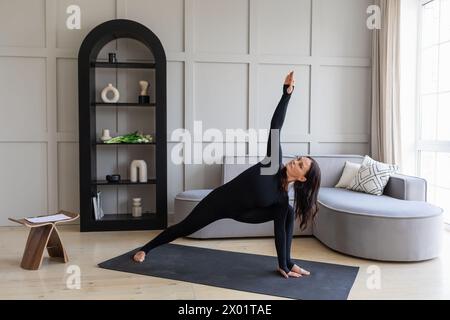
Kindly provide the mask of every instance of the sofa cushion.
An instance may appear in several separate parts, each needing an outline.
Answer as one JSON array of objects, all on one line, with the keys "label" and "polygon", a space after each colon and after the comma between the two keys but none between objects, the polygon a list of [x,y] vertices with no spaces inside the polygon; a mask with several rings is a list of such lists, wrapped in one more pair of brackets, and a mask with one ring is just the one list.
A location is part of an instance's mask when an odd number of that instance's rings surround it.
[{"label": "sofa cushion", "polygon": [[349,183],[348,189],[355,191],[363,192],[379,196],[382,195],[391,175],[392,175],[398,171],[398,166],[396,165],[388,164],[380,162],[374,160],[368,156],[365,156],[364,160],[358,172],[350,184]]},{"label": "sofa cushion", "polygon": [[[188,190],[180,193],[176,195],[175,199],[186,201],[200,202],[203,198],[207,196],[213,189],[199,189],[195,190]],[[290,202],[292,203],[294,199],[294,191],[292,187],[291,186],[288,193]]]},{"label": "sofa cushion", "polygon": [[179,193],[175,198],[175,199],[187,201],[191,201],[198,202],[200,201],[209,194],[212,190],[213,189],[200,189],[196,190],[189,190]]},{"label": "sofa cushion", "polygon": [[352,214],[373,216],[377,217],[400,218],[420,218],[436,216],[442,214],[442,209],[425,202],[417,201],[408,201],[392,198],[384,195],[378,196],[362,193],[344,189],[334,188],[321,188],[319,194],[319,203],[324,206],[334,210]]},{"label": "sofa cushion", "polygon": [[358,172],[361,166],[361,164],[355,163],[348,161],[346,161],[345,166],[343,172],[339,181],[336,185],[335,187],[338,188],[348,188],[354,179]]}]

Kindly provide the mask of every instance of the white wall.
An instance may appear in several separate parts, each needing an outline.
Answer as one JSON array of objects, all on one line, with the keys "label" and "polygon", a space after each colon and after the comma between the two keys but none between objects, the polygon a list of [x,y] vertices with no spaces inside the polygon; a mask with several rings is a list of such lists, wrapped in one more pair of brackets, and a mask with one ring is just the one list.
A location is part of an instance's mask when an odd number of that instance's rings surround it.
[{"label": "white wall", "polygon": [[[283,77],[291,68],[297,72],[297,88],[290,105],[282,137],[285,153],[352,153],[363,154],[368,153],[370,96],[370,33],[366,28],[366,9],[370,0],[73,0],[0,0],[0,225],[6,225],[8,216],[23,216],[55,211],[59,209],[78,211],[77,53],[82,39],[95,25],[114,18],[129,18],[145,24],[160,37],[168,57],[168,139],[173,129],[183,127],[192,130],[194,120],[202,120],[205,128],[267,128],[274,108],[280,96]],[[176,166],[168,162],[168,191],[169,211],[173,210],[173,196],[183,189],[215,187],[220,181],[220,167],[200,165]],[[79,4],[82,11],[82,30],[69,30],[65,28],[66,7],[71,4]],[[169,153],[176,142],[167,141]]]}]

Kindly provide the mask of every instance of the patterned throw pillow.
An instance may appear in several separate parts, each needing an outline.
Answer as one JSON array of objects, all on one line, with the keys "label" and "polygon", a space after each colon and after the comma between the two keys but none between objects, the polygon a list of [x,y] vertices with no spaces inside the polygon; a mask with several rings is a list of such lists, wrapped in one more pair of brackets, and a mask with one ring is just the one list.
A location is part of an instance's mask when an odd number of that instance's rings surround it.
[{"label": "patterned throw pillow", "polygon": [[398,171],[398,166],[384,163],[378,162],[374,160],[368,156],[366,156],[357,174],[347,189],[360,192],[364,192],[369,194],[378,195],[382,195],[391,175],[392,175]]}]

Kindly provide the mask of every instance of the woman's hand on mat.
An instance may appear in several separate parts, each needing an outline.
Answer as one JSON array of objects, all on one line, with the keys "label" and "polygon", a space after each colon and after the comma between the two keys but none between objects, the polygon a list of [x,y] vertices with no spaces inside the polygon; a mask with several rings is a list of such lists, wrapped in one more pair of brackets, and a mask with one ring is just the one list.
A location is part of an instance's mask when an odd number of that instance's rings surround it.
[{"label": "woman's hand on mat", "polygon": [[137,262],[141,263],[145,260],[146,254],[144,251],[138,251],[134,256],[133,258],[135,262]]},{"label": "woman's hand on mat", "polygon": [[302,277],[302,275],[298,273],[291,271],[288,273],[286,273],[283,269],[279,268],[278,267],[278,272],[285,278],[287,278],[291,277],[296,278]]},{"label": "woman's hand on mat", "polygon": [[303,275],[308,276],[310,275],[310,272],[294,264],[294,265],[291,270],[291,272],[294,272],[303,276]]}]

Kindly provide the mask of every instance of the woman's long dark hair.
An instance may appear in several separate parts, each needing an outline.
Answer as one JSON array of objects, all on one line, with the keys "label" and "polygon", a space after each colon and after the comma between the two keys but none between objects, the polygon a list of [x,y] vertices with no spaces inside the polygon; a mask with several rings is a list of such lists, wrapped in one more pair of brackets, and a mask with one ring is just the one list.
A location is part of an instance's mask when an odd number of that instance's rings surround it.
[{"label": "woman's long dark hair", "polygon": [[[304,182],[296,181],[293,186],[294,190],[294,210],[296,214],[296,218],[300,218],[300,229],[304,231],[307,227],[309,222],[312,222],[319,209],[317,201],[321,180],[321,171],[317,162],[312,157],[308,157],[311,161],[311,166],[305,177],[306,181]],[[282,185],[286,185],[287,173],[286,174],[287,168],[283,167],[282,176],[283,181]]]}]

